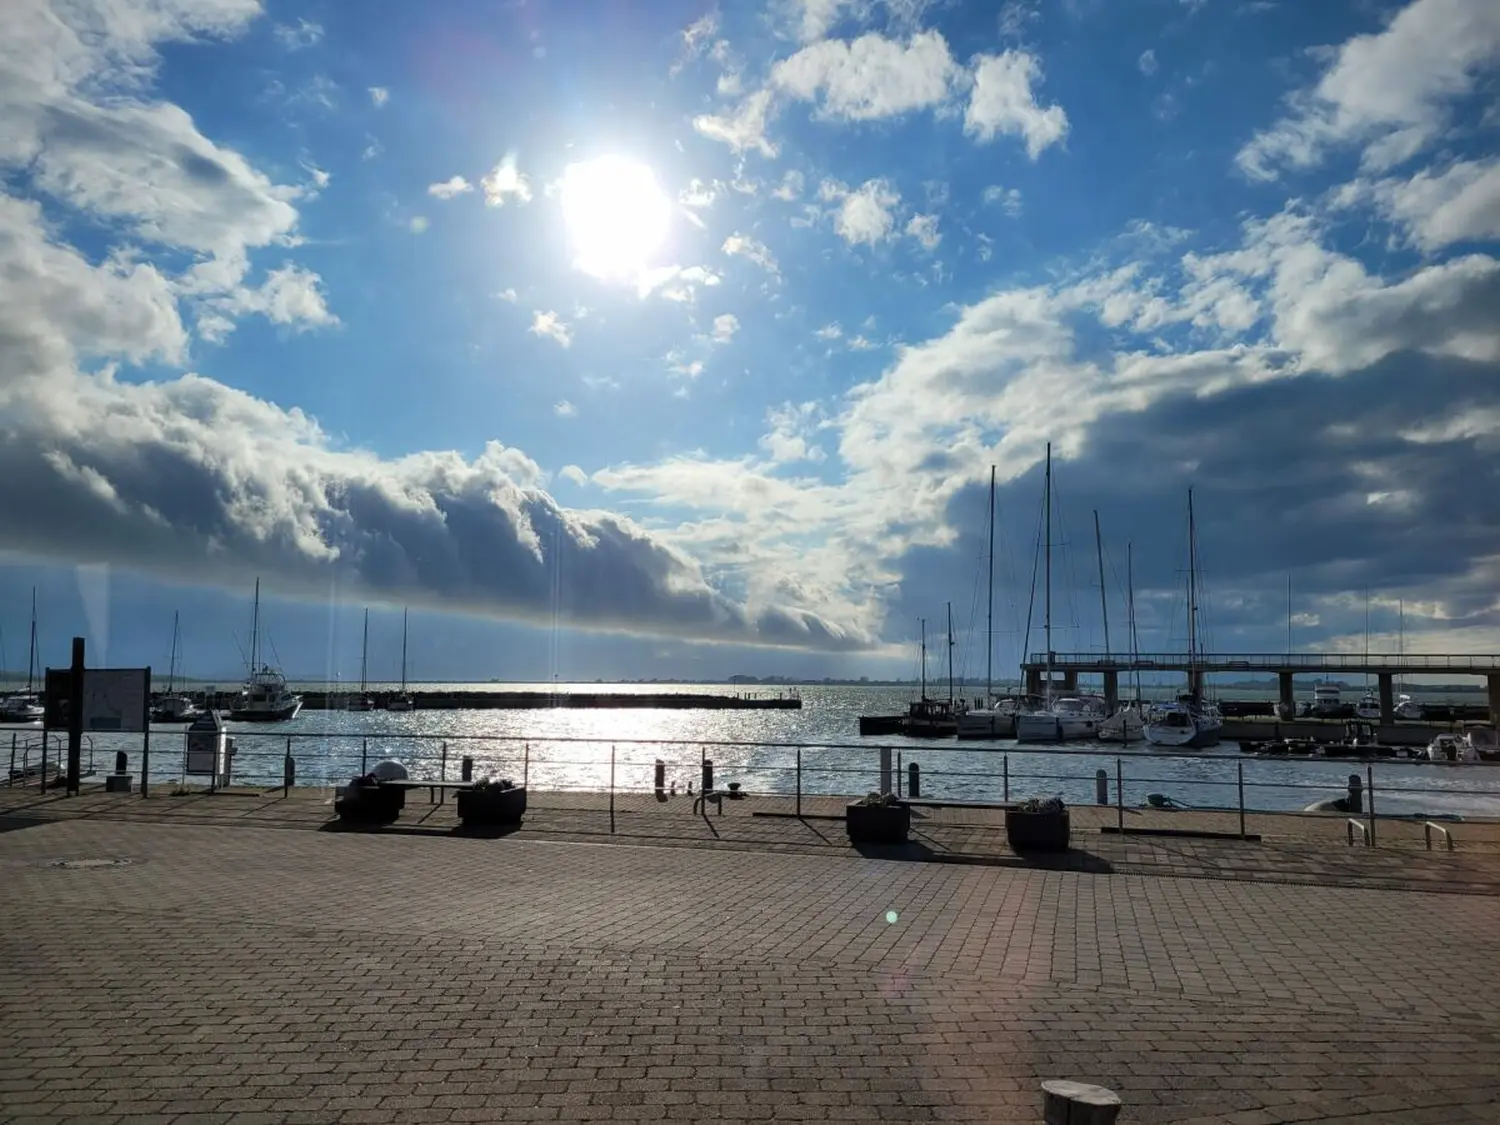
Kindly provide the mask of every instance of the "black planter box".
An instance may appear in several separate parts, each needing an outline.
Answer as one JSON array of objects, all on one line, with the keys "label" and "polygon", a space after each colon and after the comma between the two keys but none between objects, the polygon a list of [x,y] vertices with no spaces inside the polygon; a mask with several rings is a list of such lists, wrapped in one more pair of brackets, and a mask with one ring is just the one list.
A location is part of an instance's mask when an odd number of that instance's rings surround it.
[{"label": "black planter box", "polygon": [[1005,812],[1005,819],[1008,843],[1014,852],[1066,852],[1070,846],[1070,822],[1068,812],[1029,812],[1010,809]]},{"label": "black planter box", "polygon": [[886,805],[870,805],[851,803],[846,806],[846,828],[850,841],[879,844],[901,844],[907,841],[910,825],[910,808],[902,804]]},{"label": "black planter box", "polygon": [[404,787],[374,785],[366,785],[355,782],[348,787],[344,795],[335,800],[335,811],[342,820],[371,824],[387,824],[396,820],[404,807],[406,791]]},{"label": "black planter box", "polygon": [[457,813],[461,822],[467,826],[505,826],[519,824],[526,810],[526,790],[524,786],[502,789],[497,786],[484,786],[476,788],[459,790],[457,794]]}]

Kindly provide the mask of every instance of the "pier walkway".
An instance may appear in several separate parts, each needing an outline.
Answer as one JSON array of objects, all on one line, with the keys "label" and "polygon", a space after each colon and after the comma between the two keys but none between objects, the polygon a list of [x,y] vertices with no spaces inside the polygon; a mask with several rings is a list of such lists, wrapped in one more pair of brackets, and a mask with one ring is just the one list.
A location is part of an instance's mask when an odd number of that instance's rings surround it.
[{"label": "pier walkway", "polygon": [[[1123,1095],[1122,1123],[1333,1121],[1374,1125],[1500,1121],[1500,825],[1455,824],[1459,851],[1427,853],[1414,826],[1380,821],[1380,848],[1347,848],[1332,821],[1288,815],[1251,818],[1265,844],[1098,835],[1106,810],[1075,809],[1075,857],[1054,868],[1023,864],[974,814],[922,817],[911,852],[859,855],[834,821],[753,816],[780,808],[768,799],[726,802],[724,815],[692,816],[687,797],[606,805],[593,794],[539,794],[520,833],[495,840],[451,836],[451,805],[415,806],[400,832],[330,832],[326,791],[152,797],[1,795],[0,807],[0,1121],[350,1122],[583,1120],[1037,1122],[1044,1078],[1094,1080]],[[803,810],[832,814],[831,798]]]}]

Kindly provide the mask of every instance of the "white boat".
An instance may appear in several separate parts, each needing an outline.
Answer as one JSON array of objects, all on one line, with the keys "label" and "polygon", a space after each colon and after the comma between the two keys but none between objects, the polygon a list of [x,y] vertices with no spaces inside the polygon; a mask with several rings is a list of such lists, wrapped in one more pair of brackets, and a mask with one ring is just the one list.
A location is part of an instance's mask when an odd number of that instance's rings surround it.
[{"label": "white boat", "polygon": [[356,712],[367,712],[374,709],[374,701],[367,692],[368,613],[368,607],[364,612],[360,689],[358,694],[348,699],[348,710]]},{"label": "white boat", "polygon": [[1219,743],[1224,720],[1216,704],[1202,696],[1202,675],[1198,663],[1198,640],[1197,631],[1199,570],[1192,488],[1188,492],[1189,555],[1188,584],[1188,691],[1179,695],[1175,702],[1155,705],[1146,717],[1144,728],[1145,739],[1150,745],[1174,748],[1205,748]]},{"label": "white boat", "polygon": [[1427,748],[1427,756],[1430,761],[1452,763],[1472,763],[1480,761],[1480,756],[1471,739],[1462,734],[1439,734],[1430,741]]},{"label": "white boat", "polygon": [[1425,716],[1425,710],[1422,704],[1409,695],[1404,694],[1398,697],[1395,709],[1395,714],[1397,718],[1409,720],[1422,720]]},{"label": "white boat", "polygon": [[414,702],[411,696],[407,691],[407,627],[408,619],[407,610],[403,609],[403,633],[401,667],[401,680],[400,689],[398,693],[388,698],[386,705],[386,710],[402,712],[414,710]]},{"label": "white boat", "polygon": [[996,698],[993,691],[993,639],[994,553],[996,470],[992,465],[989,489],[987,571],[986,660],[986,695],[971,709],[961,711],[956,717],[956,737],[960,739],[990,739],[1014,737],[1017,706],[1014,700]]},{"label": "white boat", "polygon": [[957,714],[957,737],[961,739],[985,739],[1008,738],[1015,736],[1018,707],[1014,699],[990,699],[981,706]]},{"label": "white boat", "polygon": [[203,710],[190,697],[174,691],[180,641],[180,625],[179,614],[174,611],[174,624],[167,690],[165,694],[157,699],[151,710],[152,722],[163,723],[192,722],[203,714]]},{"label": "white boat", "polygon": [[255,589],[249,665],[249,674],[228,716],[231,721],[252,722],[288,721],[296,717],[302,706],[302,697],[291,692],[281,671],[259,660],[259,582],[257,578]]},{"label": "white boat", "polygon": [[1105,742],[1126,744],[1143,740],[1145,736],[1145,721],[1139,708],[1134,703],[1125,705],[1099,723],[1098,740]]},{"label": "white boat", "polygon": [[0,723],[15,724],[28,724],[41,722],[46,712],[34,687],[38,665],[36,591],[33,586],[32,597],[27,682],[25,690],[0,699]]},{"label": "white boat", "polygon": [[1216,705],[1209,701],[1184,693],[1175,702],[1155,705],[1145,719],[1144,735],[1147,742],[1156,746],[1180,748],[1203,748],[1219,744],[1223,723],[1223,719]]},{"label": "white boat", "polygon": [[1341,689],[1339,684],[1330,682],[1320,682],[1314,685],[1314,697],[1307,710],[1308,717],[1323,718],[1338,718],[1344,716],[1344,706],[1341,700]]},{"label": "white boat", "polygon": [[1065,697],[1053,701],[1051,705],[1031,711],[1019,713],[1016,717],[1016,739],[1022,742],[1065,742],[1097,738],[1100,726],[1107,717],[1100,702],[1091,698]]},{"label": "white boat", "polygon": [[1367,692],[1355,707],[1355,718],[1370,721],[1379,721],[1382,716],[1379,697],[1375,694]]}]

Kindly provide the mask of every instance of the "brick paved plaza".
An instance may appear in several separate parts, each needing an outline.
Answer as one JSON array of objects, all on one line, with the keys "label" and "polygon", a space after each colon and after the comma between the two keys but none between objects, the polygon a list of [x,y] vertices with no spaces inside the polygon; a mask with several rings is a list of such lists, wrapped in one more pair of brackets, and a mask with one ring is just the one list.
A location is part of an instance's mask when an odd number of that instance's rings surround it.
[{"label": "brick paved plaza", "polygon": [[[316,817],[225,818],[234,798],[218,798],[213,819],[174,816],[170,800],[113,806],[129,816],[57,816],[87,808],[88,797],[0,822],[0,1121],[565,1121],[614,1120],[1041,1121],[1039,1082],[1059,1076],[1110,1085],[1125,1099],[1121,1121],[1500,1122],[1500,855],[1446,855],[1222,844],[1224,855],[1272,869],[1284,854],[1296,879],[1195,877],[1118,862],[1087,871],[909,862],[861,857],[840,843],[794,848],[799,822],[763,822],[734,848],[722,844],[748,816],[724,816],[719,848],[584,842],[581,833],[531,831],[502,839],[306,831]],[[1389,877],[1394,863],[1425,873],[1405,886]],[[1335,887],[1307,877],[1326,858]],[[1360,885],[1359,863],[1382,878]],[[1457,877],[1444,894],[1442,863]]]}]

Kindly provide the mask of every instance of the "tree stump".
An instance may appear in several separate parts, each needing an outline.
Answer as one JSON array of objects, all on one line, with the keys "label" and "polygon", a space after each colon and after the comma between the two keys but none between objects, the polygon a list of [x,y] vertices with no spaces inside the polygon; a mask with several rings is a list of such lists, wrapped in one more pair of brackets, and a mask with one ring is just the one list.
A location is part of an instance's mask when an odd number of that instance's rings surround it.
[{"label": "tree stump", "polygon": [[1094,1085],[1065,1080],[1051,1080],[1043,1083],[1044,1099],[1044,1125],[1114,1125],[1121,1105],[1120,1096],[1107,1089]]}]

